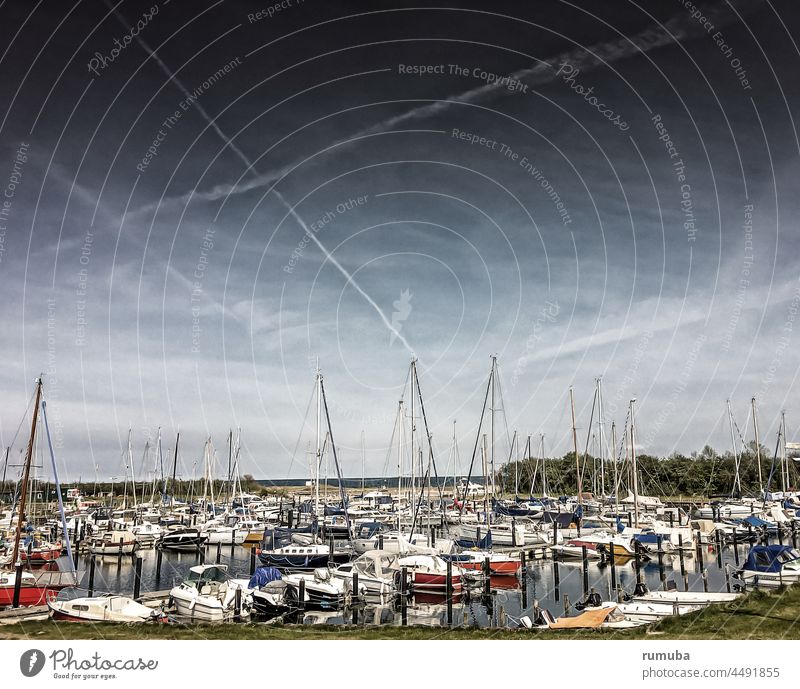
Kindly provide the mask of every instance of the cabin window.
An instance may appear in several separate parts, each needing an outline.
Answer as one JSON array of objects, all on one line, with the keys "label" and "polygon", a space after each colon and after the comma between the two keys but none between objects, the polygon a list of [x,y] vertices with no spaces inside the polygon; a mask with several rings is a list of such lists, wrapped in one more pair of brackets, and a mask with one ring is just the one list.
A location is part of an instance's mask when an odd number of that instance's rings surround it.
[{"label": "cabin window", "polygon": [[772,562],[770,557],[768,553],[764,552],[757,552],[755,555],[756,560],[756,564],[760,567],[764,567],[765,568],[770,566]]},{"label": "cabin window", "polygon": [[78,611],[88,611],[90,606],[86,605],[77,604],[73,606],[73,610],[74,609]]}]

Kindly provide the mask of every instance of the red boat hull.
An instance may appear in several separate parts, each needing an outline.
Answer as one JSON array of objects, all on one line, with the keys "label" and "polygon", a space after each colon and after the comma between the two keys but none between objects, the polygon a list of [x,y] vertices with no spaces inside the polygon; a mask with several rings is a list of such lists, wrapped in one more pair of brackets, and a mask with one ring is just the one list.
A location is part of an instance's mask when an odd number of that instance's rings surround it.
[{"label": "red boat hull", "polygon": [[[506,561],[490,561],[489,565],[491,574],[502,575],[515,575],[520,568],[521,562],[514,560]],[[483,563],[479,562],[458,562],[459,566],[466,569],[482,571],[483,567]]]},{"label": "red boat hull", "polygon": [[[26,586],[22,585],[20,589],[19,606],[24,607],[46,605],[48,600],[56,597],[58,593],[57,589],[37,586]],[[7,607],[13,605],[14,591],[14,586],[8,587],[0,587],[0,607]]]},{"label": "red boat hull", "polygon": [[33,550],[29,556],[28,551],[22,550],[20,553],[22,561],[39,562],[55,561],[61,554],[61,547],[57,548],[42,550]]},{"label": "red boat hull", "polygon": [[[446,591],[447,583],[445,574],[434,574],[414,571],[412,574],[412,585],[415,589],[430,590],[435,590]],[[461,575],[452,575],[452,585],[454,592],[462,588]]]}]

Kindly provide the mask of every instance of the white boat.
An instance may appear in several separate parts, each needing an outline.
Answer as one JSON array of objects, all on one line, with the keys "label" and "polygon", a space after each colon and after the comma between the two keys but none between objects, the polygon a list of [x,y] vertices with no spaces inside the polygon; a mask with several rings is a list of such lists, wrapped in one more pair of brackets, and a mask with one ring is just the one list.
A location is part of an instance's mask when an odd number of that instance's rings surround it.
[{"label": "white boat", "polygon": [[139,544],[134,533],[128,530],[113,530],[111,531],[102,531],[89,537],[87,540],[88,549],[90,553],[98,555],[108,555],[131,554],[135,551]]},{"label": "white boat", "polygon": [[746,584],[760,587],[775,588],[800,581],[800,552],[790,546],[775,544],[771,545],[756,545],[751,548],[745,563],[739,571],[739,575]]},{"label": "white boat", "polygon": [[171,590],[170,595],[178,614],[196,620],[214,622],[231,620],[236,612],[236,592],[240,589],[240,616],[248,616],[252,603],[252,596],[247,579],[233,579],[228,577],[226,565],[199,565],[191,568],[187,577],[182,583]]},{"label": "white boat", "polygon": [[55,620],[60,620],[84,622],[115,622],[122,623],[145,622],[156,622],[167,621],[162,611],[147,607],[128,597],[117,595],[109,595],[100,597],[87,597],[68,600],[51,600],[47,602],[51,617]]},{"label": "white boat", "polygon": [[332,577],[352,582],[354,573],[358,573],[359,588],[364,587],[367,593],[383,595],[396,591],[397,555],[386,551],[373,550],[363,554],[351,562],[344,564],[330,571]]},{"label": "white boat", "polygon": [[698,611],[704,607],[703,605],[694,604],[694,605],[682,603],[658,602],[634,601],[629,603],[621,603],[617,605],[617,609],[628,619],[634,621],[640,621],[653,622],[668,616],[682,615]]},{"label": "white boat", "polygon": [[[286,585],[287,589],[286,599],[293,602],[302,603],[303,607],[323,609],[337,609],[346,604],[352,592],[352,581],[349,582],[345,579],[333,577],[327,568],[317,568],[311,573],[297,573],[284,576],[282,580]],[[359,594],[366,593],[366,589],[359,581]],[[301,582],[302,582],[303,595],[302,602],[300,598]]]},{"label": "white boat", "polygon": [[653,591],[638,595],[633,595],[632,602],[645,602],[649,603],[656,602],[706,606],[712,604],[724,603],[733,601],[741,594],[737,593],[717,592],[704,592],[688,591],[684,592],[674,590],[670,591]]},{"label": "white boat", "polygon": [[133,526],[130,530],[134,535],[138,543],[143,547],[150,547],[159,539],[162,533],[161,527],[157,524],[149,522],[143,522],[143,523]]}]

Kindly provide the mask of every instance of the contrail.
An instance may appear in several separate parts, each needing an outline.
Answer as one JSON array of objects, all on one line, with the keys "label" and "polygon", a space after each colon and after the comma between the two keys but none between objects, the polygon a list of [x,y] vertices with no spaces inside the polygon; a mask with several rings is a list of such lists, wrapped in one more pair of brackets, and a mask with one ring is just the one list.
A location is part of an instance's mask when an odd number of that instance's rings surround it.
[{"label": "contrail", "polygon": [[[392,324],[379,306],[360,286],[354,278],[333,256],[324,246],[306,224],[296,211],[293,205],[289,203],[277,189],[273,188],[272,191],[289,213],[325,255],[326,259],[340,271],[350,285],[370,304],[393,335],[400,340],[412,356],[416,355],[414,350],[408,342]],[[194,106],[221,139],[239,158],[245,165],[248,172],[255,175],[257,179],[260,177],[254,165],[247,157],[222,130],[198,102],[194,99]],[[149,54],[171,82],[175,84],[188,99],[192,100],[191,94],[177,77],[138,34],[134,38],[143,50]],[[118,11],[105,0],[106,4],[129,32],[131,27]]]},{"label": "contrail", "polygon": [[[584,71],[600,67],[662,47],[707,34],[706,29],[685,10],[660,26],[651,25],[633,36],[596,44],[586,48],[577,48],[538,62],[532,66],[521,69],[507,76],[532,86],[542,85],[555,81],[558,65],[568,63],[579,70]],[[364,137],[384,132],[406,122],[435,116],[455,105],[475,103],[505,91],[505,87],[495,81],[433,103],[417,107],[363,129],[350,136],[336,140],[327,150],[332,150],[351,145]],[[291,172],[299,162],[294,162],[272,172],[257,174],[248,162],[249,169],[256,175],[251,179],[233,184],[218,185],[202,192],[192,191],[170,199],[163,199],[159,204],[147,204],[132,212],[132,216],[174,206],[182,207],[192,200],[214,201],[275,183]],[[723,26],[736,18],[726,5],[701,7],[703,14],[717,27]],[[748,14],[759,7],[760,0],[729,0],[741,14]],[[211,123],[219,135],[226,139],[217,126]],[[246,162],[246,158],[231,144],[232,148]],[[166,67],[155,57],[165,71]]]}]

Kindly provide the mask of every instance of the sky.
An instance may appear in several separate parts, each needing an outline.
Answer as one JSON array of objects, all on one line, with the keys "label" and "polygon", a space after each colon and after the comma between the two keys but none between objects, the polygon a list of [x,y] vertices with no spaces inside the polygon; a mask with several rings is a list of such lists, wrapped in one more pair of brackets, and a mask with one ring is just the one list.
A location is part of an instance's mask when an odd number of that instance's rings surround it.
[{"label": "sky", "polygon": [[[151,476],[159,460],[152,451],[160,432],[166,460],[180,430],[179,476],[202,475],[205,443],[210,436],[222,472],[230,429],[241,433],[240,470],[260,478],[307,477],[316,424],[313,396],[317,366],[323,376],[331,425],[344,475],[393,476],[397,471],[397,402],[405,400],[404,429],[411,428],[408,368],[415,357],[438,471],[464,473],[471,458],[493,356],[498,363],[494,450],[499,463],[510,455],[509,436],[543,435],[548,456],[572,449],[569,387],[573,386],[580,445],[623,428],[634,397],[637,451],[660,455],[733,446],[726,400],[730,400],[736,444],[752,439],[751,398],[756,398],[762,443],[773,447],[782,410],[792,442],[800,415],[794,400],[800,361],[800,286],[798,84],[800,13],[793,2],[730,0],[725,2],[563,1],[467,3],[448,9],[416,3],[286,1],[277,5],[233,0],[203,3],[107,1],[67,4],[7,2],[0,9],[6,36],[0,64],[4,100],[0,120],[0,281],[2,289],[0,440],[14,463],[25,445],[35,378],[42,372],[49,424],[61,479],[124,476],[129,432],[136,478]],[[602,379],[603,425],[592,411],[597,378]]]}]

